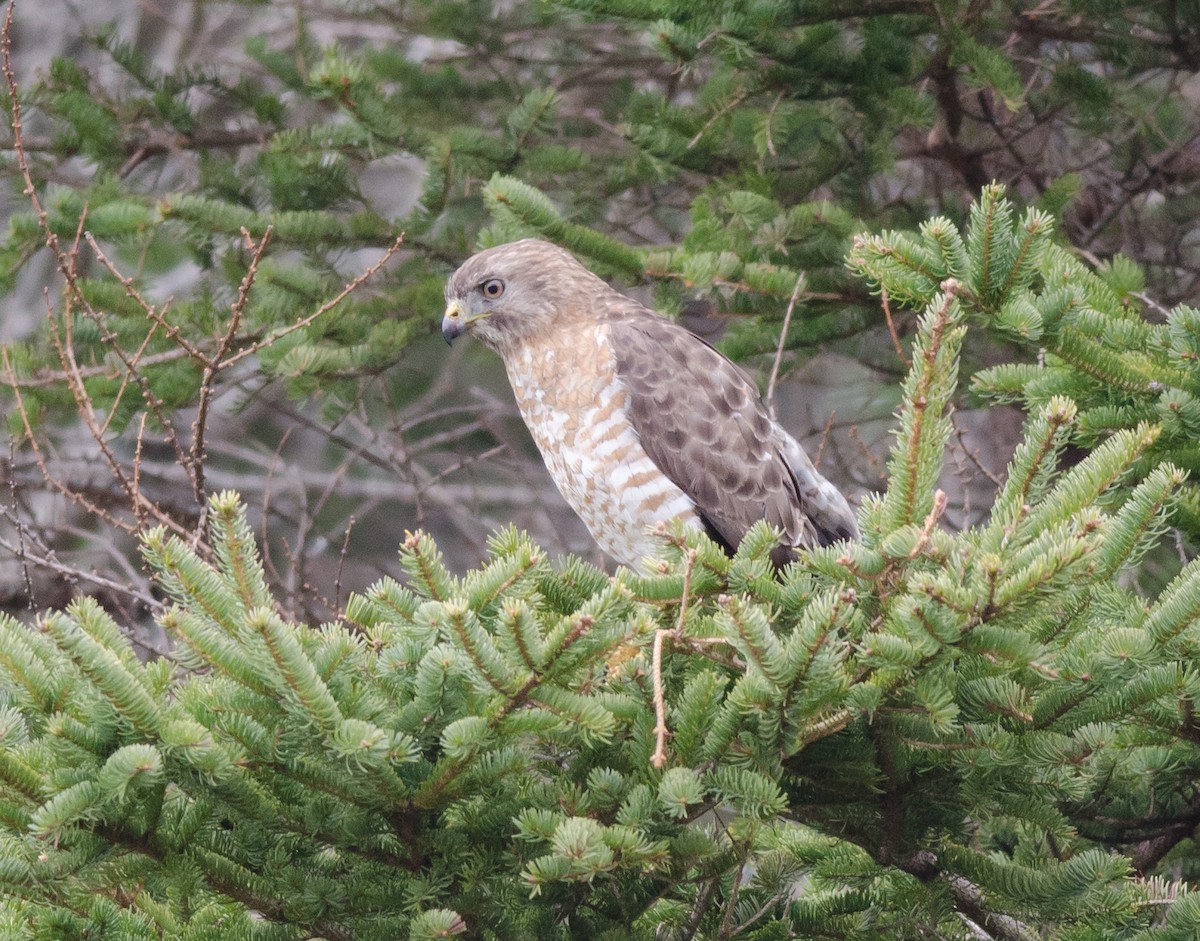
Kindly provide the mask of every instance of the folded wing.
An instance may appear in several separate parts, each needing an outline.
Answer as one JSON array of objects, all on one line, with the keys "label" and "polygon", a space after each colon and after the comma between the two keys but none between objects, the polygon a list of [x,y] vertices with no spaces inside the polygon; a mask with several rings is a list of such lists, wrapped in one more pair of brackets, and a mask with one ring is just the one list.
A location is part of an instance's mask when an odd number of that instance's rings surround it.
[{"label": "folded wing", "polygon": [[764,519],[784,533],[785,542],[774,557],[780,566],[795,556],[791,549],[826,544],[858,535],[854,517],[842,494],[818,473],[797,441],[770,418],[752,381],[745,373],[707,343],[676,324],[650,315],[613,322],[610,327],[619,376],[629,395],[629,416],[646,452],[663,473],[692,500],[710,536],[732,552],[755,521]]}]

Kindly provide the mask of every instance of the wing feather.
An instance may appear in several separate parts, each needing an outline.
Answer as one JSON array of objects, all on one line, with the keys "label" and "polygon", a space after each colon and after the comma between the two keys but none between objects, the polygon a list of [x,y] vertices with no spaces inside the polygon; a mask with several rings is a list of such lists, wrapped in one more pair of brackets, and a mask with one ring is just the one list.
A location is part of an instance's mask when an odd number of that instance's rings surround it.
[{"label": "wing feather", "polygon": [[648,313],[643,316],[610,323],[618,373],[629,394],[629,417],[647,455],[661,471],[693,501],[710,534],[729,549],[735,548],[753,524],[763,518],[784,532],[786,541],[776,560],[780,565],[792,556],[791,548],[826,544],[858,534],[853,515],[843,496],[814,469],[798,443],[770,418],[752,381],[742,370],[701,339],[680,326]]}]

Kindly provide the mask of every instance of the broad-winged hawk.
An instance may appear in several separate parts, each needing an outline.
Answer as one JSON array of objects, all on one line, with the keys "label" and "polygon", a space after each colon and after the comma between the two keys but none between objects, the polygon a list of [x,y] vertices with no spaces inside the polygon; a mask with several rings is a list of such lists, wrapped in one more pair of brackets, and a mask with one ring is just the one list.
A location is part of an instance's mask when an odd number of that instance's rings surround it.
[{"label": "broad-winged hawk", "polygon": [[749,376],[706,342],[611,288],[562,248],[540,240],[526,239],[481,251],[466,261],[448,281],[442,331],[448,342],[468,331],[502,357],[518,406],[557,486],[603,549],[618,561],[639,569],[663,548],[651,531],[656,523],[677,518],[704,531],[731,553],[754,522],[765,518],[784,535],[772,559],[780,566],[796,556],[794,550],[857,536],[855,518],[842,494],[818,472],[797,441],[768,415]]}]

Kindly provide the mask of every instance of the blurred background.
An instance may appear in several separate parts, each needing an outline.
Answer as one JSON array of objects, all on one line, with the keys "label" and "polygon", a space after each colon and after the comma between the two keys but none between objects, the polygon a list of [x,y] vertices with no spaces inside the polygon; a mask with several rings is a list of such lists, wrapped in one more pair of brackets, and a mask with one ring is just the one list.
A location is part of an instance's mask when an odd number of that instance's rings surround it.
[{"label": "blurred background", "polygon": [[[936,213],[961,223],[982,185],[999,180],[1016,200],[1062,216],[1061,238],[1122,285],[1151,318],[1195,294],[1200,265],[1198,230],[1200,13],[1183,5],[950,3],[550,2],[153,2],[21,0],[13,11],[11,66],[23,119],[20,140],[5,136],[0,257],[1,406],[8,421],[0,528],[0,605],[23,616],[86,591],[134,622],[145,622],[154,592],[136,553],[137,528],[162,521],[203,539],[203,494],[233,488],[247,501],[270,575],[289,614],[316,622],[337,615],[348,594],[397,571],[396,548],[407,530],[429,530],[456,571],[479,563],[493,529],[514,522],[554,555],[572,553],[608,565],[553,487],[515,409],[498,358],[469,341],[447,348],[438,335],[443,279],[475,249],[531,233],[558,240],[619,287],[720,345],[762,381],[779,359],[778,416],[854,502],[880,487],[915,315],[848,274],[842,260],[856,232],[915,227]],[[1038,352],[977,325],[968,336],[963,393],[943,485],[951,499],[947,524],[965,527],[985,514],[1023,421],[1019,409],[971,397],[970,370]],[[337,306],[312,317],[404,234],[402,247]]]}]

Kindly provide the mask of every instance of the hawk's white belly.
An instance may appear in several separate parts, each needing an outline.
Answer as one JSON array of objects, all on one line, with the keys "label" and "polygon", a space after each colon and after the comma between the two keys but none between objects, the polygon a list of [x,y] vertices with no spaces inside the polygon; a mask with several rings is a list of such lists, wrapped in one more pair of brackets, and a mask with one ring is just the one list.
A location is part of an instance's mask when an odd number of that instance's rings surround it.
[{"label": "hawk's white belly", "polygon": [[627,393],[617,374],[606,326],[601,323],[549,345],[524,346],[505,357],[505,364],[520,411],[560,492],[586,525],[599,545],[617,561],[635,568],[644,568],[643,559],[659,557],[665,543],[648,532],[656,523],[679,518],[689,525],[701,526],[692,500],[662,473],[645,452],[627,414]]}]

